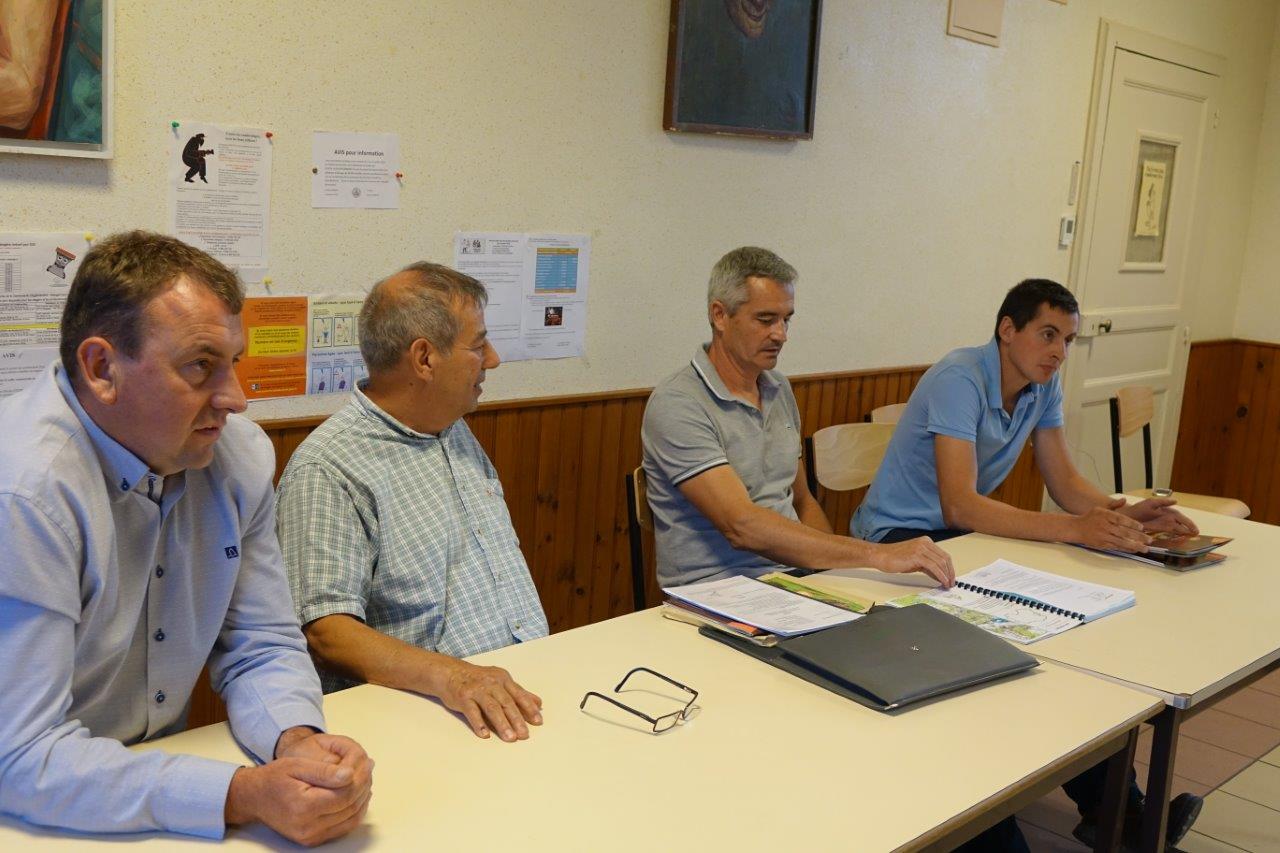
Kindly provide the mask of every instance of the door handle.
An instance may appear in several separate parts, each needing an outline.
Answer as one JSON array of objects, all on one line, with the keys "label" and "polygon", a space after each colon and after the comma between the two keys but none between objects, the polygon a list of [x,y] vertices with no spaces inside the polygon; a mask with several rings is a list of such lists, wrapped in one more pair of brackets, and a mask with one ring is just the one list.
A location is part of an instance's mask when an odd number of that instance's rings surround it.
[{"label": "door handle", "polygon": [[1109,318],[1099,321],[1097,324],[1097,332],[1100,334],[1106,334],[1112,332],[1112,320]]}]

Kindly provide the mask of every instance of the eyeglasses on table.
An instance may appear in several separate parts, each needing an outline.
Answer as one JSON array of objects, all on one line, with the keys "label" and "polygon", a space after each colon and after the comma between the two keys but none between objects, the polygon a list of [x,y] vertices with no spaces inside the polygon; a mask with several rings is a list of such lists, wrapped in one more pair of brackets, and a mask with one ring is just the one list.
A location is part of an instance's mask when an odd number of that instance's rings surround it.
[{"label": "eyeglasses on table", "polygon": [[600,692],[590,691],[586,693],[580,703],[580,710],[584,710],[589,699],[596,697],[648,722],[651,726],[654,733],[664,732],[692,718],[700,708],[695,703],[699,694],[696,690],[647,667],[636,667],[629,671],[612,691],[616,693],[621,693],[631,677],[637,673],[648,673],[689,694],[689,699],[682,709],[660,716],[654,717]]}]

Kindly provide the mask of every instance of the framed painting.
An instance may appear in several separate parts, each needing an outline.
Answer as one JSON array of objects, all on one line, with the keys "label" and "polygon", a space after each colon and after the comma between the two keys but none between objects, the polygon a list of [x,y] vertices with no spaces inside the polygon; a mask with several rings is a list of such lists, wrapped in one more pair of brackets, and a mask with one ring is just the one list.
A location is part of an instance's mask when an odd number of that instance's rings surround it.
[{"label": "framed painting", "polygon": [[821,0],[672,0],[663,127],[669,131],[733,134],[782,139],[810,139],[813,135],[821,7]]},{"label": "framed painting", "polygon": [[113,0],[0,0],[0,154],[11,152],[109,159],[112,154],[112,85]]}]

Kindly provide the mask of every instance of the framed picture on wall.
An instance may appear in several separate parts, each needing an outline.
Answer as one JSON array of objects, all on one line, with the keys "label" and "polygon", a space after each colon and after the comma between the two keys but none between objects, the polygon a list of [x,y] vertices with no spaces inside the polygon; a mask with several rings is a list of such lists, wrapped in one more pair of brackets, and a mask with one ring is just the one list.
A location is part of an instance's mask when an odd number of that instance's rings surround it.
[{"label": "framed picture on wall", "polygon": [[821,0],[672,0],[668,49],[664,126],[667,131],[733,134],[784,139],[809,139],[813,137]]},{"label": "framed picture on wall", "polygon": [[112,53],[114,0],[0,0],[0,56],[0,155],[9,152],[96,158],[112,157]]}]

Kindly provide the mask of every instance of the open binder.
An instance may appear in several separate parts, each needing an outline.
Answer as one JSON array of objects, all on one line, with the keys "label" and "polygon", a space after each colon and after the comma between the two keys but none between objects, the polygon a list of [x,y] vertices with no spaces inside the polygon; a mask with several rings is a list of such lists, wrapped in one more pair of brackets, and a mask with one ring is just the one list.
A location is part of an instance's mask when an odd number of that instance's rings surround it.
[{"label": "open binder", "polygon": [[1039,661],[997,637],[933,607],[913,606],[875,611],[859,620],[807,635],[783,639],[773,646],[765,647],[704,627],[700,633],[867,707],[886,711],[1037,667]]}]

